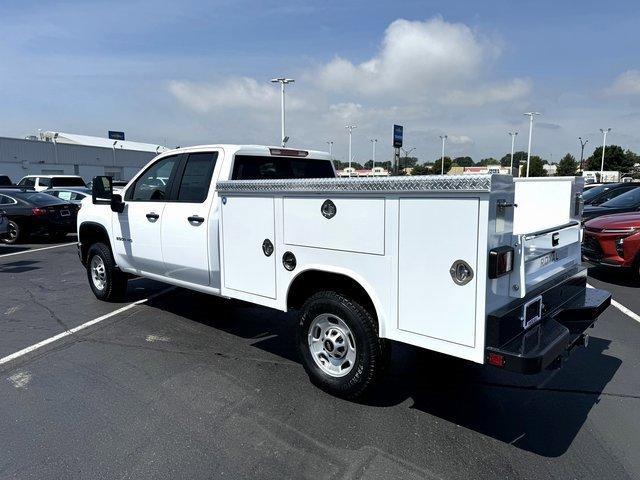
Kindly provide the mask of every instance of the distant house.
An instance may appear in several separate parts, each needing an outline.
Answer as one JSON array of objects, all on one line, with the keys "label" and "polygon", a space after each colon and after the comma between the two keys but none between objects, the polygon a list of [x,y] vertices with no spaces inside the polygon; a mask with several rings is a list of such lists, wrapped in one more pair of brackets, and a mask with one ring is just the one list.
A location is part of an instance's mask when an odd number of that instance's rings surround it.
[{"label": "distant house", "polygon": [[461,175],[484,174],[503,174],[508,175],[512,173],[510,167],[503,167],[499,165],[488,165],[486,166],[479,166],[465,167],[455,166],[450,169],[447,173],[449,175]]},{"label": "distant house", "polygon": [[390,172],[382,167],[375,167],[372,169],[356,169],[352,167],[347,167],[336,172],[339,177],[356,177],[389,176]]},{"label": "distant house", "polygon": [[557,164],[545,164],[544,166],[543,164],[543,168],[546,172],[548,177],[549,176],[555,176],[557,171]]}]

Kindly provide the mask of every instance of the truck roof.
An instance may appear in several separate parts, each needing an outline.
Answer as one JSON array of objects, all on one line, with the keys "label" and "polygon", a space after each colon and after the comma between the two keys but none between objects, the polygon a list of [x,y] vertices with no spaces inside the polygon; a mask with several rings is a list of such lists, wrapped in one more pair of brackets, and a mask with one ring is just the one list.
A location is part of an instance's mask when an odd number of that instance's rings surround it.
[{"label": "truck roof", "polygon": [[[331,156],[328,152],[301,148],[286,147],[263,145],[239,144],[206,144],[186,147],[182,147],[162,152],[163,155],[173,153],[212,148],[219,148],[231,154],[259,155],[268,156],[272,155],[277,156],[283,156],[327,160],[332,160]],[[305,152],[306,154],[297,154],[297,152]]]}]

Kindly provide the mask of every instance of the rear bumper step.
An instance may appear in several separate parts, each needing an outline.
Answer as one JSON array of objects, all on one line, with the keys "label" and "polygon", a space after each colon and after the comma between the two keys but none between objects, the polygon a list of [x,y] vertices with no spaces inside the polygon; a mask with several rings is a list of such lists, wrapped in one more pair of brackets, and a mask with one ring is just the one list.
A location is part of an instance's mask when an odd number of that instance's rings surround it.
[{"label": "rear bumper step", "polygon": [[[528,329],[519,331],[507,341],[499,342],[499,338],[504,338],[504,331],[513,332],[514,312],[517,308],[513,309],[501,316],[490,316],[490,321],[488,325],[487,346],[485,350],[485,362],[501,368],[526,374],[535,374],[546,368],[558,366],[562,358],[575,346],[586,345],[588,337],[584,332],[594,324],[600,314],[611,304],[611,294],[607,291],[586,288],[586,284],[568,300],[561,293],[570,291],[574,293],[577,286],[575,277],[542,293],[543,301],[547,315],[538,323]],[[563,304],[549,305],[562,297]],[[490,331],[502,328],[503,332]],[[567,285],[572,285],[571,291],[567,289]]]}]

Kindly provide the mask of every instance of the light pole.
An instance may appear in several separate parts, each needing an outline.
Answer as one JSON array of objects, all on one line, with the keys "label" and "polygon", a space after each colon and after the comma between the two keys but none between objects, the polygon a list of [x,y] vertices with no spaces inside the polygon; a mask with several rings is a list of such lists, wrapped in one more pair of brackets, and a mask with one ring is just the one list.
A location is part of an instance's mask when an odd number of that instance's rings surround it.
[{"label": "light pole", "polygon": [[349,158],[348,160],[349,168],[351,168],[352,156],[352,130],[358,127],[355,125],[347,125],[344,127],[348,130],[349,134],[349,152],[348,150]]},{"label": "light pole", "polygon": [[510,166],[511,174],[513,174],[514,151],[515,139],[518,134],[518,132],[508,132],[508,133],[511,138],[511,164]]},{"label": "light pole", "polygon": [[444,175],[444,166],[445,146],[445,142],[448,137],[447,135],[440,135],[439,137],[442,141],[442,146],[441,165],[441,175]]},{"label": "light pole", "polygon": [[541,114],[537,112],[528,112],[523,114],[526,115],[530,117],[529,134],[528,147],[527,158],[527,162],[526,177],[529,177],[530,165],[531,148],[532,138],[533,124],[533,120],[534,116],[539,115]]},{"label": "light pole", "polygon": [[333,156],[332,151],[333,143],[335,142],[331,141],[329,141],[325,142],[329,145],[329,153],[332,160],[333,160]]},{"label": "light pole", "polygon": [[603,134],[602,158],[601,161],[601,176],[604,170],[605,151],[606,145],[606,141],[607,133],[611,131],[611,127],[606,129],[600,129],[600,130]]},{"label": "light pole", "polygon": [[372,173],[375,166],[375,165],[376,145],[378,140],[377,138],[373,138],[375,139],[371,139],[372,147],[372,169],[371,167]]},{"label": "light pole", "polygon": [[580,171],[583,172],[584,168],[584,164],[583,166],[584,160],[584,149],[589,140],[588,139],[583,141],[584,140],[580,137],[578,137],[581,145],[580,167]]},{"label": "light pole", "polygon": [[287,140],[285,134],[285,85],[296,82],[295,80],[283,77],[279,78],[270,79],[272,83],[280,83],[281,87],[281,146],[284,148]]}]

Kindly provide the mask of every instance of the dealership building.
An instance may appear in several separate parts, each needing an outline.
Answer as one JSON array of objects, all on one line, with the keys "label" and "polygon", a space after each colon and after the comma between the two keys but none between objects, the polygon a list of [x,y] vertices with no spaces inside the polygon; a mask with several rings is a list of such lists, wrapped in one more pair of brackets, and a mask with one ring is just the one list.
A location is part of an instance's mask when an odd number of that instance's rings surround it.
[{"label": "dealership building", "polygon": [[[165,146],[130,141],[50,131],[46,131],[23,139],[0,137],[0,175],[8,175],[15,183],[27,175],[42,174],[51,175],[60,174],[81,175],[87,182],[97,175],[109,175],[118,180],[129,180],[143,166],[156,155],[167,150]],[[125,138],[121,132],[117,132],[121,138]]]}]

